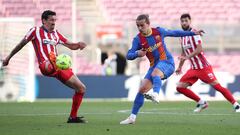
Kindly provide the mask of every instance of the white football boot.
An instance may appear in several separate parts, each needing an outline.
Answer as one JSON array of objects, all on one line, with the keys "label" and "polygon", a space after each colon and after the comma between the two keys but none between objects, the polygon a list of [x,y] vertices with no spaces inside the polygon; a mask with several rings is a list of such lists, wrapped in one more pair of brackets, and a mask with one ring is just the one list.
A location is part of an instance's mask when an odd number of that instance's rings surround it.
[{"label": "white football boot", "polygon": [[158,93],[154,92],[153,93],[145,94],[144,95],[145,98],[149,100],[150,100],[155,103],[159,103],[160,102],[160,98]]},{"label": "white football boot", "polygon": [[121,125],[134,124],[135,124],[135,121],[136,119],[129,116],[128,118],[120,122]]},{"label": "white football boot", "polygon": [[193,112],[197,112],[195,113],[200,112],[208,107],[208,104],[205,100],[203,104],[199,104],[199,103],[197,104],[196,109],[195,108]]}]

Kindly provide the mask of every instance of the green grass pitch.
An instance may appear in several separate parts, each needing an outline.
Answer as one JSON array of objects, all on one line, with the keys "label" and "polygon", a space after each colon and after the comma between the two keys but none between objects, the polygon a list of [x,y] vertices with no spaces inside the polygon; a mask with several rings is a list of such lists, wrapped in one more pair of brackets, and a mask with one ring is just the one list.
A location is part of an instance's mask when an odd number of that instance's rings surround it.
[{"label": "green grass pitch", "polygon": [[45,101],[30,103],[0,103],[0,135],[65,135],[69,134],[74,135],[240,135],[240,114],[234,113],[231,105],[227,102],[210,102],[207,110],[197,114],[192,112],[196,104],[192,102],[162,102],[159,104],[154,104],[150,102],[146,102],[137,119],[136,124],[132,125],[121,125],[118,123],[129,115],[132,104],[132,102],[108,101],[104,101],[94,102],[85,100],[79,110],[79,114],[84,115],[90,123],[86,124],[67,124],[66,122],[71,106],[71,102],[67,101],[63,101],[53,102]]}]

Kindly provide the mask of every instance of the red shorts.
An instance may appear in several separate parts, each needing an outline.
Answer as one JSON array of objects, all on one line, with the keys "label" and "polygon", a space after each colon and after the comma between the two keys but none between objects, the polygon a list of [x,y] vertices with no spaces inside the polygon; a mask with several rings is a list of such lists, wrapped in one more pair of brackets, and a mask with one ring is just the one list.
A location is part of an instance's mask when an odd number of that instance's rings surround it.
[{"label": "red shorts", "polygon": [[201,69],[189,69],[186,74],[184,74],[180,80],[180,82],[189,83],[191,85],[192,85],[199,79],[206,83],[209,83],[207,84],[214,82],[216,79],[215,74],[214,74],[211,66],[209,67],[208,67]]},{"label": "red shorts", "polygon": [[39,66],[41,73],[45,76],[58,78],[57,79],[64,83],[67,81],[74,75],[71,68],[64,70],[58,70],[54,69],[52,65],[50,64],[49,63],[47,68],[46,66],[46,62],[41,63],[43,64],[39,64]]}]

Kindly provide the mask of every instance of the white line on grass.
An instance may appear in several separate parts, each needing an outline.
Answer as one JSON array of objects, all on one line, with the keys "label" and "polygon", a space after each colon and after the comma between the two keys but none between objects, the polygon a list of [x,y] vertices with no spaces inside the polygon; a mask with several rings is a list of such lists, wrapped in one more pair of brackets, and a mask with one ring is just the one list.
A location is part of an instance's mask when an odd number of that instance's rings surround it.
[{"label": "white line on grass", "polygon": [[[152,114],[167,115],[189,115],[204,116],[227,116],[237,114],[235,113],[201,113],[185,112],[168,112],[170,111],[177,110],[181,110],[183,109],[176,108],[166,109],[168,108],[164,108],[160,109],[153,109],[145,111],[142,111],[138,113],[145,114]],[[129,113],[132,111],[130,110],[120,110],[116,112],[120,113]],[[156,112],[157,111],[159,112]]]},{"label": "white line on grass", "polygon": [[[69,113],[25,113],[27,114],[21,113],[23,114],[0,114],[0,116],[55,116],[58,115],[56,116],[63,115],[69,115]],[[80,115],[109,115],[113,113],[111,113],[80,113]]]},{"label": "white line on grass", "polygon": [[[187,112],[178,112],[182,110],[183,109],[175,108],[163,108],[159,109],[150,109],[139,112],[139,113],[143,114],[156,115],[176,115],[180,116],[186,115],[203,116],[227,116],[234,115],[237,113],[210,113],[206,112],[200,113],[194,113],[189,111]],[[0,117],[9,116],[50,116],[69,115],[69,113],[16,113],[14,114],[0,113]],[[95,113],[89,112],[82,112],[81,115],[110,115],[114,113],[108,112],[98,112],[100,113],[94,112]],[[130,110],[120,110],[116,112],[119,113],[126,113],[128,114],[132,111]],[[172,112],[175,111],[177,112]]]}]

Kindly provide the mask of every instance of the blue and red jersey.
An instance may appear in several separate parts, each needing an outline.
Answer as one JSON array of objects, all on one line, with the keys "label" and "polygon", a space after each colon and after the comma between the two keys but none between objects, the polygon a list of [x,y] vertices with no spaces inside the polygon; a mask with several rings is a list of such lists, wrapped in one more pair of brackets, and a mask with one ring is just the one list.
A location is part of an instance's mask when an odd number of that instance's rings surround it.
[{"label": "blue and red jersey", "polygon": [[166,45],[164,39],[166,37],[176,37],[191,36],[195,35],[195,33],[190,31],[174,30],[169,30],[159,27],[155,28],[151,28],[152,32],[149,36],[145,36],[140,33],[134,38],[132,44],[132,48],[128,51],[127,55],[127,59],[129,60],[133,60],[138,57],[137,50],[143,49],[147,51],[146,55],[150,62],[150,66],[156,65],[155,64],[159,61],[168,61],[174,64],[174,61],[172,56],[168,50],[167,51]]}]

